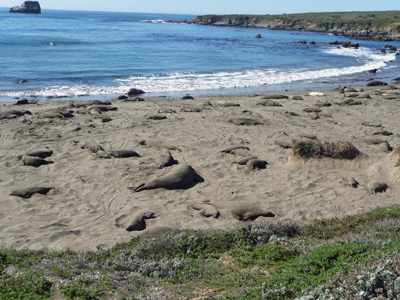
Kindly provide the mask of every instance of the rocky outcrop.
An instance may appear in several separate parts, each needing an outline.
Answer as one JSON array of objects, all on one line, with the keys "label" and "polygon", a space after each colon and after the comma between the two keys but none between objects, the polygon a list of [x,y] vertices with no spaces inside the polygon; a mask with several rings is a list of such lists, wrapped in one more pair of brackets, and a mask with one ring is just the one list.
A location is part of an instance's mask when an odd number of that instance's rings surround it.
[{"label": "rocky outcrop", "polygon": [[39,14],[41,13],[41,9],[40,5],[38,1],[26,1],[20,6],[15,6],[10,9],[10,12],[17,13],[28,13]]},{"label": "rocky outcrop", "polygon": [[353,39],[367,40],[384,41],[400,40],[400,23],[391,23],[386,26],[381,24],[376,26],[367,22],[364,23],[360,22],[343,21],[331,22],[325,22],[318,20],[313,21],[309,17],[302,19],[300,14],[295,15],[266,15],[262,16],[258,15],[211,15],[199,16],[188,23],[193,24],[219,26],[233,26],[242,27],[265,28],[272,30],[310,31],[331,33],[335,35],[343,35]]}]

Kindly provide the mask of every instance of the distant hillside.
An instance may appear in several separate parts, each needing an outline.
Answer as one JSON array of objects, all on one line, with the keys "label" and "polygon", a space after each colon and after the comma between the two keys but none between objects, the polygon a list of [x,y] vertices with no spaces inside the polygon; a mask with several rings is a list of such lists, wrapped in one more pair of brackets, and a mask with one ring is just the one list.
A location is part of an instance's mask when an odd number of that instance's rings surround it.
[{"label": "distant hillside", "polygon": [[234,26],[247,27],[266,28],[276,30],[289,30],[304,31],[327,32],[335,34],[341,34],[356,39],[383,41],[400,40],[400,11],[385,11],[383,12],[342,12],[320,13],[289,14],[275,15],[211,15],[199,16],[188,23],[195,24],[221,26]]}]

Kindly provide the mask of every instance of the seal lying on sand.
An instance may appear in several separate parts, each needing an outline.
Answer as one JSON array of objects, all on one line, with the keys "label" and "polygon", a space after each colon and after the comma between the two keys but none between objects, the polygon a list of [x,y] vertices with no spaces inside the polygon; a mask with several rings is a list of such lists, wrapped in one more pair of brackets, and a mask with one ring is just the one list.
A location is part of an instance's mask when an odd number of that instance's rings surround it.
[{"label": "seal lying on sand", "polygon": [[30,187],[28,188],[20,189],[12,192],[10,195],[12,196],[16,196],[24,198],[30,198],[33,194],[38,193],[44,195],[45,195],[51,190],[55,188],[41,187]]},{"label": "seal lying on sand", "polygon": [[21,155],[17,157],[20,161],[24,156],[36,157],[44,159],[51,156],[53,153],[53,151],[49,150],[34,150],[29,152],[28,151],[25,155]]},{"label": "seal lying on sand", "polygon": [[229,119],[228,122],[232,123],[239,126],[253,126],[260,125],[264,124],[264,123],[255,119],[247,118],[231,118],[233,119]]},{"label": "seal lying on sand", "polygon": [[138,153],[132,150],[111,150],[113,151],[109,151],[108,154],[116,158],[124,158],[137,157],[141,156]]},{"label": "seal lying on sand", "polygon": [[151,189],[163,188],[170,189],[177,189],[182,188],[192,183],[196,179],[197,175],[194,169],[190,166],[186,164],[182,164],[175,168],[172,173],[156,178],[145,183],[143,183],[136,187],[128,187],[135,192]]},{"label": "seal lying on sand", "polygon": [[40,167],[41,165],[45,165],[55,163],[52,161],[47,161],[39,157],[30,156],[24,155],[21,160],[24,165],[36,167]]},{"label": "seal lying on sand", "polygon": [[234,145],[236,146],[231,146],[220,151],[223,153],[231,153],[231,151],[239,149],[244,149],[249,151],[251,150],[247,147],[242,145]]},{"label": "seal lying on sand", "polygon": [[248,161],[255,159],[258,159],[258,157],[254,156],[248,156],[246,157],[245,157],[233,163],[235,163],[241,165],[246,165]]},{"label": "seal lying on sand", "polygon": [[168,142],[160,140],[142,140],[138,143],[141,145],[146,145],[147,147],[159,149],[164,148],[168,150],[174,150],[178,152],[182,152],[183,151],[172,144]]},{"label": "seal lying on sand", "polygon": [[172,156],[170,152],[171,151],[167,151],[165,155],[163,157],[160,164],[159,169],[162,169],[166,167],[171,166],[177,163],[176,161]]},{"label": "seal lying on sand", "polygon": [[275,214],[269,211],[266,211],[252,204],[241,202],[235,202],[231,201],[229,202],[213,203],[209,201],[204,201],[205,204],[211,205],[218,209],[227,209],[231,210],[233,217],[242,221],[250,220],[254,220],[261,216],[266,217],[275,217]]},{"label": "seal lying on sand", "polygon": [[115,220],[115,225],[118,227],[125,227],[126,231],[141,231],[146,229],[146,224],[145,220],[148,219],[156,218],[158,216],[153,212],[143,212],[130,217],[132,216],[126,215],[126,214],[119,217]]},{"label": "seal lying on sand", "polygon": [[52,156],[53,152],[54,151],[48,150],[36,150],[26,153],[25,155],[29,156],[38,157],[44,159],[48,157]]},{"label": "seal lying on sand", "polygon": [[249,170],[260,169],[266,169],[266,165],[269,164],[264,160],[254,159],[250,159],[246,164]]}]

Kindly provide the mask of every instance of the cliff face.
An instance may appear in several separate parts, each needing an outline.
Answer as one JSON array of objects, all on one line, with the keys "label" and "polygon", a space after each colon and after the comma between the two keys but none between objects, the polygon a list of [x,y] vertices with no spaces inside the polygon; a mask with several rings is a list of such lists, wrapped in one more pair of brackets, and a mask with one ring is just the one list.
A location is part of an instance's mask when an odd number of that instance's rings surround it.
[{"label": "cliff face", "polygon": [[[393,22],[388,18],[381,20],[376,17],[370,20],[359,15],[359,20],[346,18],[340,18],[341,14],[336,13],[336,18],[326,18],[320,14],[313,14],[313,17],[308,14],[284,15],[267,15],[263,16],[259,15],[255,16],[250,15],[213,15],[199,16],[188,23],[195,24],[218,26],[235,26],[244,27],[265,28],[273,30],[282,30],[305,31],[323,32],[342,35],[356,39],[364,39],[381,41],[400,40],[400,22]],[[400,12],[398,12],[399,16],[395,15],[393,17],[395,21],[400,17]],[[370,13],[370,16],[375,15]]]},{"label": "cliff face", "polygon": [[41,9],[40,5],[38,1],[26,1],[20,6],[15,6],[10,9],[10,12],[17,13],[32,13],[39,14],[41,13]]}]

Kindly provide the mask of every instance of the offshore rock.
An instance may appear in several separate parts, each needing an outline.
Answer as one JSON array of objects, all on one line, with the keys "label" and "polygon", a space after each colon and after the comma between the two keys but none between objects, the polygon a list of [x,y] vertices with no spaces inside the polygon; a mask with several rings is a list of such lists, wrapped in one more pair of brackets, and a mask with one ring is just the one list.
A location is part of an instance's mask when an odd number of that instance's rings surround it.
[{"label": "offshore rock", "polygon": [[40,5],[38,1],[24,1],[21,6],[15,6],[11,8],[9,12],[18,13],[28,13],[39,14],[41,13],[41,9]]}]

